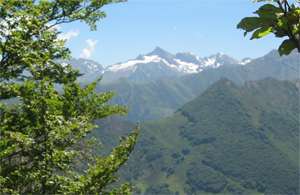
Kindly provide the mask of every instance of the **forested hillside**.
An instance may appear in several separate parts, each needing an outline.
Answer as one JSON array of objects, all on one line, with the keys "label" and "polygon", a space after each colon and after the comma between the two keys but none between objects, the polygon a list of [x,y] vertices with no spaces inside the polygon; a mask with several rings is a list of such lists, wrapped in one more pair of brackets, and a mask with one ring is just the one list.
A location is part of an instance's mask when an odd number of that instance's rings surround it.
[{"label": "forested hillside", "polygon": [[[184,193],[191,194],[216,193],[223,194],[227,193],[234,194],[299,194],[299,136],[298,132],[299,126],[299,80],[293,82],[281,81],[271,78],[246,83],[241,86],[226,78],[223,78],[215,83],[193,100],[183,105],[171,117],[152,121],[141,122],[141,133],[135,150],[132,154],[131,159],[121,172],[122,181],[126,180],[137,186],[135,193],[157,194]],[[106,147],[117,143],[117,137],[122,133],[127,134],[135,125],[119,119],[110,119],[114,121],[109,124],[103,121],[98,123],[101,128],[94,132],[103,142]],[[119,120],[123,124],[118,126]]]}]

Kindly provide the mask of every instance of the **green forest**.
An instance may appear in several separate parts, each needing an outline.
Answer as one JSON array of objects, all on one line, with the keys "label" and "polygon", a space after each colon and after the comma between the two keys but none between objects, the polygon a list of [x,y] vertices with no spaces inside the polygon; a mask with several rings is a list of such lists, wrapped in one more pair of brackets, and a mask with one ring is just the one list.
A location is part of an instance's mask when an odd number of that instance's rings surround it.
[{"label": "green forest", "polygon": [[[199,96],[180,107],[174,114],[167,118],[151,121],[145,121],[140,124],[142,130],[135,150],[132,154],[131,158],[120,172],[121,178],[125,181],[129,181],[136,186],[136,193],[149,194],[205,194],[263,194],[272,194],[276,193],[285,194],[299,194],[298,182],[299,161],[298,157],[299,149],[298,119],[299,113],[299,79],[292,82],[268,78],[258,81],[248,82],[243,85],[237,85],[229,79],[223,78],[202,92]],[[96,137],[100,137],[103,145],[109,148],[114,144],[111,140],[115,139],[115,145],[120,132],[127,133],[134,127],[133,123],[112,117],[109,124],[107,120],[97,123],[101,128],[91,134]],[[119,123],[126,127],[117,132],[115,127]]]}]

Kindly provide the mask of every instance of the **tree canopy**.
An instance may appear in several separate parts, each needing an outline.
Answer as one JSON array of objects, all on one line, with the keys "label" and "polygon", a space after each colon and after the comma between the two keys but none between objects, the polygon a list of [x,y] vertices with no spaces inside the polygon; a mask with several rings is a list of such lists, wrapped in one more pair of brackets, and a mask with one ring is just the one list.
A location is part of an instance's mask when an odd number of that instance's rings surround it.
[{"label": "tree canopy", "polygon": [[[113,107],[106,103],[114,96],[114,92],[95,94],[94,89],[101,78],[82,88],[75,80],[82,75],[78,70],[73,70],[71,65],[63,66],[54,60],[59,59],[70,59],[70,51],[64,47],[66,40],[58,40],[57,38],[60,33],[55,27],[60,24],[78,21],[83,21],[89,25],[92,31],[97,29],[96,22],[107,15],[100,9],[106,4],[127,1],[125,0],[74,0],[70,1],[62,0],[0,0],[0,52],[1,56],[0,65],[0,100],[9,100],[16,97],[19,101],[9,108],[6,103],[0,102],[0,133],[1,139],[0,144],[1,152],[0,175],[1,194],[91,194],[128,194],[132,192],[132,188],[127,184],[122,185],[119,189],[110,185],[118,179],[117,174],[118,169],[129,159],[129,155],[134,148],[139,127],[128,136],[120,138],[120,145],[112,149],[111,154],[107,157],[93,155],[92,148],[99,147],[96,139],[87,140],[86,136],[95,129],[94,121],[114,114],[123,115],[127,113],[128,108],[117,105]],[[61,93],[55,88],[54,83],[64,85]]]},{"label": "tree canopy", "polygon": [[277,3],[277,6],[270,4],[266,4],[262,6],[256,11],[253,13],[258,14],[258,17],[244,17],[236,27],[245,30],[244,36],[246,36],[248,32],[254,31],[250,39],[257,39],[265,36],[270,33],[276,34],[274,35],[280,38],[287,37],[278,48],[280,55],[288,55],[293,50],[297,48],[300,54],[300,43],[299,39],[300,35],[300,8],[295,6],[294,4],[289,4],[287,0],[253,0],[254,3],[264,1],[268,1]]}]

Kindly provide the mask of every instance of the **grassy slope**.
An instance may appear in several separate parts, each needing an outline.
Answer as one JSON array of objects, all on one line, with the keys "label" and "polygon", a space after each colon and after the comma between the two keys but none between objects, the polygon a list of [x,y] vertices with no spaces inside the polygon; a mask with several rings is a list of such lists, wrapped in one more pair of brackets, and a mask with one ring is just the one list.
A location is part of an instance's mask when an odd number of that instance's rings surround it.
[{"label": "grassy slope", "polygon": [[136,192],[151,194],[186,193],[238,193],[294,194],[299,192],[298,183],[299,161],[298,157],[299,151],[298,121],[299,105],[299,91],[295,84],[287,81],[279,81],[269,78],[260,81],[247,83],[240,87],[224,77],[206,90],[198,97],[182,106],[170,117],[153,121],[146,121],[141,123],[141,132],[136,149],[131,156],[130,160],[122,171],[123,179],[132,182],[137,188]]}]

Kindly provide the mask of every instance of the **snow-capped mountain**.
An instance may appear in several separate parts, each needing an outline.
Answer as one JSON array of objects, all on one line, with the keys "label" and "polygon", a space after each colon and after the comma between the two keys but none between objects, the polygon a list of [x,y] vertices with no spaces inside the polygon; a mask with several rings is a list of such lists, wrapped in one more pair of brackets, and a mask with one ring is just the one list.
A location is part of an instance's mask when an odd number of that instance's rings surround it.
[{"label": "snow-capped mountain", "polygon": [[162,77],[167,76],[178,76],[193,73],[197,73],[210,68],[217,68],[221,66],[234,64],[239,65],[244,65],[250,62],[252,59],[246,58],[240,62],[220,52],[218,54],[209,56],[202,59],[194,54],[187,52],[181,52],[174,55],[158,47],[155,50],[145,55],[140,55],[135,59],[109,66],[107,68],[103,69],[101,65],[91,60],[81,59],[83,58],[77,59],[74,58],[70,61],[60,61],[60,63],[65,64],[71,64],[75,68],[86,74],[83,78],[78,80],[87,80],[95,79],[98,77],[103,76],[103,81],[112,81],[117,79],[121,77],[125,77],[136,82],[140,82]]},{"label": "snow-capped mountain", "polygon": [[228,56],[221,52],[215,55],[211,55],[210,57],[206,57],[202,59],[189,52],[181,52],[175,55],[176,61],[180,64],[179,67],[184,67],[186,68],[182,69],[183,71],[188,73],[195,72],[199,72],[205,69],[210,68],[217,68],[223,65],[240,64],[238,61]]},{"label": "snow-capped mountain", "polygon": [[75,58],[70,59],[72,60],[62,60],[62,59],[55,61],[57,62],[64,66],[68,66],[66,65],[71,64],[73,69],[77,69],[81,72],[79,73],[83,73],[86,75],[82,75],[84,76],[78,78],[78,81],[81,82],[88,81],[92,81],[103,75],[103,73],[102,73],[104,69],[103,69],[102,65],[94,61],[86,59],[81,58],[77,59]]},{"label": "snow-capped mountain", "polygon": [[247,57],[248,58],[243,58],[241,62],[239,62],[239,64],[244,65],[252,61],[251,58]]}]

